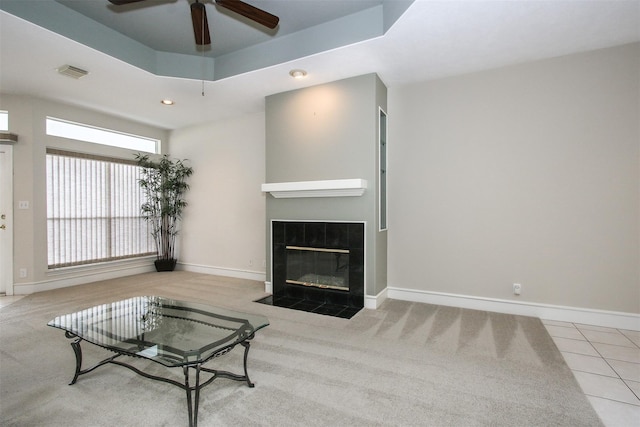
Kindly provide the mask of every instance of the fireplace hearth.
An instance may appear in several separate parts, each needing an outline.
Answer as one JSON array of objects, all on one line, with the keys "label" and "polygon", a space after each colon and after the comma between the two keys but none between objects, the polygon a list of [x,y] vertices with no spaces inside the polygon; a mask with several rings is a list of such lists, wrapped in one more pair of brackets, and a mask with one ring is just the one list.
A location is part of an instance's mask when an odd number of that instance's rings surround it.
[{"label": "fireplace hearth", "polygon": [[322,222],[272,221],[272,284],[273,294],[259,302],[277,306],[346,318],[350,318],[364,307],[364,222]]}]

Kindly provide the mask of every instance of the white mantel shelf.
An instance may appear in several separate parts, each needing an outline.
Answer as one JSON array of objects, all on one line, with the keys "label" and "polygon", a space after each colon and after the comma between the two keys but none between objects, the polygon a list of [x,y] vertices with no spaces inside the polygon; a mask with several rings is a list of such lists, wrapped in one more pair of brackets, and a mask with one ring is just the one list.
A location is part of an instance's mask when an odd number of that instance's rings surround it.
[{"label": "white mantel shelf", "polygon": [[278,198],[328,197],[362,196],[367,188],[367,181],[363,179],[342,179],[338,180],[305,181],[297,182],[268,183],[262,184],[262,191],[271,193],[273,197]]}]

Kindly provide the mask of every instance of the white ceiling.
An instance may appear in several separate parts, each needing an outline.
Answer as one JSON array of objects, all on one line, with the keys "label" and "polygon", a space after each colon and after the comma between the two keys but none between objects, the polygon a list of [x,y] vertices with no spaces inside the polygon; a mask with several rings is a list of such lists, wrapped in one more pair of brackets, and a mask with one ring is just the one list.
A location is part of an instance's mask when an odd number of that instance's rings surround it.
[{"label": "white ceiling", "polygon": [[[435,79],[572,53],[640,41],[640,0],[628,1],[437,1],[417,0],[384,35],[235,75],[211,81],[159,76],[0,10],[0,92],[5,93],[27,94],[81,106],[169,129],[174,129],[203,122],[222,120],[242,114],[263,111],[265,96],[272,94],[373,72],[377,73],[389,88],[414,82]],[[64,64],[70,64],[90,71],[89,75],[78,80],[59,75],[55,69]],[[183,9],[188,20],[188,7],[183,0],[170,1],[166,4],[137,9],[141,13],[158,13],[163,7]],[[287,73],[294,68],[306,69],[310,75],[304,80],[294,80]],[[158,41],[144,40],[146,44],[161,43],[168,29],[156,26]],[[276,0],[272,3],[297,5],[311,0]],[[168,97],[174,99],[177,105],[165,108],[159,101]],[[175,50],[190,49],[188,42],[176,42]],[[190,23],[187,19],[186,30],[182,38],[192,38]],[[210,25],[217,9],[208,6]],[[338,0],[315,0],[329,5]],[[22,0],[36,5],[43,0]],[[230,32],[213,38],[231,37]],[[10,0],[0,0],[1,9]],[[93,0],[86,3],[106,2],[106,0]],[[295,20],[295,13],[286,19]],[[282,21],[283,32],[288,30]]]}]

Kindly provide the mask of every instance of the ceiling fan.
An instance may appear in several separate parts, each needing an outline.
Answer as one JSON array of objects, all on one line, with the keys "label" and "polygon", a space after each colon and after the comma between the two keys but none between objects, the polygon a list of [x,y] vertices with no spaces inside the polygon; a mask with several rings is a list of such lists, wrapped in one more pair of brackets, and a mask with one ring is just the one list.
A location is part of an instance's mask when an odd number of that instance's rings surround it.
[{"label": "ceiling fan", "polygon": [[[234,12],[258,23],[270,29],[274,28],[278,25],[279,19],[278,17],[244,2],[240,0],[214,0],[215,4]],[[197,45],[206,45],[211,44],[205,5],[196,0],[190,5],[191,9],[191,14],[195,38]],[[145,0],[108,0],[115,5],[122,5],[139,2]]]}]

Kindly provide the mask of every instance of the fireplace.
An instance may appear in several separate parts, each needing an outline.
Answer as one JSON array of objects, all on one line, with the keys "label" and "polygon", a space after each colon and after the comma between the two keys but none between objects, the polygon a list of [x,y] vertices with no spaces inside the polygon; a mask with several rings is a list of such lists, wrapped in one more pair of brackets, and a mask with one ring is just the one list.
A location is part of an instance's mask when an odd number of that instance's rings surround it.
[{"label": "fireplace", "polygon": [[300,285],[315,287],[323,289],[333,289],[349,291],[349,249],[336,249],[309,247],[292,246],[286,245],[286,283]]},{"label": "fireplace", "polygon": [[364,248],[365,224],[361,222],[330,222],[272,221],[272,284],[273,294],[271,298],[273,305],[287,306],[291,308],[349,318],[364,306]]}]

